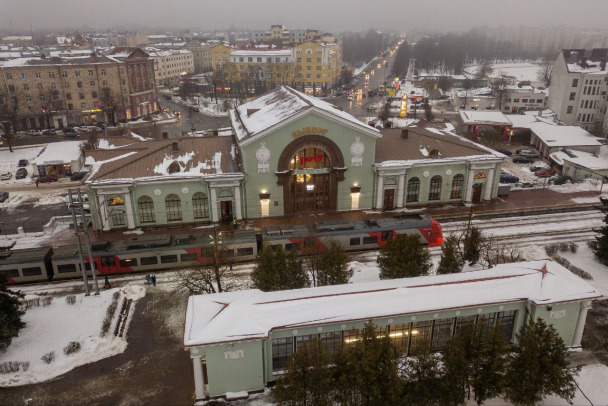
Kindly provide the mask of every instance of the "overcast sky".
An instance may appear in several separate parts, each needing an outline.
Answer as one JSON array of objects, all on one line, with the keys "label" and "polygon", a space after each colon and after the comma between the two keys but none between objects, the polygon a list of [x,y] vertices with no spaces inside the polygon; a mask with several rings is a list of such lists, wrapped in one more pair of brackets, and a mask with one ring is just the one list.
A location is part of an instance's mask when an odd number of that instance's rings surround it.
[{"label": "overcast sky", "polygon": [[81,29],[86,25],[96,29],[105,30],[120,26],[132,32],[147,27],[180,27],[198,30],[222,29],[233,25],[241,29],[266,29],[272,24],[282,24],[291,29],[316,28],[329,32],[358,31],[372,28],[405,32],[414,29],[427,29],[433,31],[467,30],[476,26],[516,26],[520,24],[529,26],[563,24],[568,26],[604,28],[608,11],[608,0],[372,0],[368,1],[354,0],[145,0],[0,0],[0,32],[11,29],[27,29],[31,21],[34,30],[51,28],[63,32],[72,29]]}]

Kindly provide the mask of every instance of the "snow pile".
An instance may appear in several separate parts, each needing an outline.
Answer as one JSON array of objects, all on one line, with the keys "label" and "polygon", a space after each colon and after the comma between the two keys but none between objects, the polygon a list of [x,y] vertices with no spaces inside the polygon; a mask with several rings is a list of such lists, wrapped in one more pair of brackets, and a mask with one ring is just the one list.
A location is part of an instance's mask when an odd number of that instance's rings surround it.
[{"label": "snow pile", "polygon": [[[81,365],[97,361],[123,352],[127,345],[126,337],[116,337],[111,333],[115,323],[115,316],[108,334],[104,337],[100,336],[101,327],[108,307],[112,301],[114,292],[120,292],[118,312],[124,296],[135,301],[145,295],[145,289],[140,286],[128,286],[124,288],[102,291],[99,296],[86,297],[82,294],[76,295],[76,303],[69,305],[64,296],[54,297],[50,305],[37,307],[29,309],[24,316],[26,326],[5,353],[0,354],[0,362],[30,362],[27,370],[4,374],[0,374],[0,386],[15,386],[45,381],[65,373]],[[64,348],[71,342],[79,342],[80,350],[69,355],[64,354]],[[47,365],[40,357],[53,351],[56,359]]]}]

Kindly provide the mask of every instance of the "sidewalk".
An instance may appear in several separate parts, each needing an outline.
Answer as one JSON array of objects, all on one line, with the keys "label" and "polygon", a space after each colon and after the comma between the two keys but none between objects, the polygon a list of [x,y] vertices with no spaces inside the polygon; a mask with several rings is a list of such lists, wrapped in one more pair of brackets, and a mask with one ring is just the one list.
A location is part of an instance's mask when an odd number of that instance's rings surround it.
[{"label": "sidewalk", "polygon": [[[400,209],[389,211],[363,210],[322,214],[303,214],[295,216],[284,216],[268,218],[242,220],[238,222],[238,229],[259,229],[265,227],[289,224],[310,224],[315,222],[333,220],[357,220],[399,216],[408,214],[425,213],[435,218],[440,222],[442,218],[458,215],[466,215],[471,212],[471,208],[464,205],[449,205],[438,207],[427,207]],[[490,215],[495,212],[516,212],[521,210],[540,209],[556,209],[582,206],[586,203],[577,203],[571,200],[577,198],[592,201],[596,198],[599,204],[599,193],[593,192],[561,193],[547,189],[540,189],[536,190],[525,190],[512,192],[509,196],[498,198],[491,202],[472,205],[473,214],[481,214]],[[197,224],[170,228],[162,226],[156,227],[152,230],[139,231],[129,230],[120,230],[91,233],[92,241],[109,241],[120,240],[139,235],[156,235],[201,234],[213,233],[214,227],[218,231],[230,231],[234,228],[228,224],[211,224],[207,225]]]}]

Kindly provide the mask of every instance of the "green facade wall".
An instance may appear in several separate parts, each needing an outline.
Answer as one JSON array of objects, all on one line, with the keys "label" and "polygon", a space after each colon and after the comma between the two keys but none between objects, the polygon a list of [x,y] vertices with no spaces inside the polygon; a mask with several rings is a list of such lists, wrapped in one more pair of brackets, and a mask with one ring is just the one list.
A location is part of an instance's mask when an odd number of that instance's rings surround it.
[{"label": "green facade wall", "polygon": [[[248,218],[256,218],[261,217],[261,207],[259,195],[263,190],[270,194],[270,207],[269,216],[284,216],[283,195],[283,186],[277,184],[277,172],[279,158],[284,149],[294,140],[293,132],[309,127],[314,127],[327,129],[323,136],[334,142],[341,149],[344,159],[344,164],[346,168],[344,181],[338,182],[337,207],[339,211],[351,210],[351,187],[356,184],[361,186],[359,208],[372,208],[373,186],[373,166],[375,154],[375,138],[370,135],[339,122],[327,118],[313,112],[245,146],[241,145],[241,149],[246,176],[246,185],[245,202]],[[262,141],[270,152],[270,169],[268,173],[258,173],[258,161],[256,157],[256,151],[260,148]],[[351,165],[350,147],[355,141],[355,137],[359,137],[360,142],[364,144],[365,150],[362,156],[362,165],[357,167]]]}]

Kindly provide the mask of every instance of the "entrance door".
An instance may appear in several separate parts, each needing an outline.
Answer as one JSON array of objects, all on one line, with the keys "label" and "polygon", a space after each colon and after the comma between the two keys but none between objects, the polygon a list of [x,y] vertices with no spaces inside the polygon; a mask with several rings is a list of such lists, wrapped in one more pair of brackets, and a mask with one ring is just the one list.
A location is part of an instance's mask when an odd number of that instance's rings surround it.
[{"label": "entrance door", "polygon": [[384,192],[384,200],[383,209],[386,210],[392,210],[394,207],[394,194],[395,190],[393,189],[386,189]]},{"label": "entrance door", "polygon": [[480,203],[481,199],[482,189],[482,185],[481,183],[477,183],[473,185],[473,193],[472,202],[475,203]]},{"label": "entrance door", "polygon": [[294,213],[311,212],[318,212],[327,211],[329,207],[330,177],[328,172],[323,174],[298,174],[292,176],[291,185],[293,195]]},{"label": "entrance door", "polygon": [[232,201],[222,201],[220,202],[221,208],[221,221],[225,223],[229,223],[233,220],[232,207]]}]

